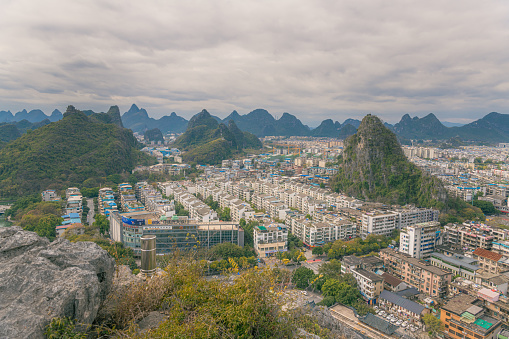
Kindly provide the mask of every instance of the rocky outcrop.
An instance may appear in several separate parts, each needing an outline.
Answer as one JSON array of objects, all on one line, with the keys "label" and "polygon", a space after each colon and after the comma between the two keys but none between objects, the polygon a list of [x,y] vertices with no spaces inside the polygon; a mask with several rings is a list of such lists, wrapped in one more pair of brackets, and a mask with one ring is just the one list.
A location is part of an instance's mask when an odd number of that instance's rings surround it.
[{"label": "rocky outcrop", "polygon": [[114,269],[114,260],[95,243],[87,242],[72,243],[62,238],[51,243],[45,238],[39,237],[36,233],[24,231],[19,227],[0,228],[0,300],[0,338],[43,338],[44,327],[55,317],[71,317],[79,323],[89,324],[94,320],[101,304],[109,292],[112,284]]}]

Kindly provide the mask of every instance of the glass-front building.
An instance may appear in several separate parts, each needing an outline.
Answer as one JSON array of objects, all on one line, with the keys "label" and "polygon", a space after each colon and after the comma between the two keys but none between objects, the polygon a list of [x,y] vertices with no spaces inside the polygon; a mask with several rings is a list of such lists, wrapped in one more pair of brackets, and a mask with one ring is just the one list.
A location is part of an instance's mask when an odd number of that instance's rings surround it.
[{"label": "glass-front building", "polygon": [[219,222],[204,223],[183,217],[174,216],[168,218],[155,212],[133,212],[129,213],[112,213],[110,217],[110,233],[113,240],[123,242],[124,245],[133,249],[136,255],[140,255],[141,250],[140,243],[141,236],[146,235],[156,235],[156,248],[158,254],[169,253],[178,249],[209,248],[221,243],[228,242],[236,244],[243,247],[244,243],[244,233],[243,229],[239,227],[238,223],[230,222]]}]

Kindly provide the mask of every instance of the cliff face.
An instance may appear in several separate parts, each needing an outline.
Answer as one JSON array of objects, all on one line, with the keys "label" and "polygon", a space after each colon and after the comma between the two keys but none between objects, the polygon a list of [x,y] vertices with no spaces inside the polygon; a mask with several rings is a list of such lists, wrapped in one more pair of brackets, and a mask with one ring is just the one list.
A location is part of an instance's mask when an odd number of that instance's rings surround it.
[{"label": "cliff face", "polygon": [[422,206],[433,206],[446,200],[447,196],[442,184],[439,180],[423,173],[420,169],[408,161],[404,155],[395,135],[382,123],[378,117],[368,114],[362,121],[356,133],[346,139],[341,160],[341,165],[338,175],[333,178],[332,185],[338,191],[367,200],[395,204],[406,204],[410,203]]},{"label": "cliff face", "polygon": [[102,249],[94,243],[88,242],[71,243],[66,240],[60,239],[50,243],[46,238],[42,238],[32,232],[23,231],[20,227],[1,227],[0,232],[0,282],[2,299],[0,297],[0,338],[44,338],[44,330],[53,317],[69,317],[76,319],[78,323],[89,324],[93,322],[101,304],[105,299],[111,288],[114,270],[114,260]]}]

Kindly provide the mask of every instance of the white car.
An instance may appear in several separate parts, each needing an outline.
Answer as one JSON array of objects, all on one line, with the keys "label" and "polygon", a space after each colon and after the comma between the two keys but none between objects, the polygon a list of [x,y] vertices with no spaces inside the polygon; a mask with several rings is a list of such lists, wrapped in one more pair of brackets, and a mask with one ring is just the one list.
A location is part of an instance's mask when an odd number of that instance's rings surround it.
[{"label": "white car", "polygon": [[386,312],[382,310],[381,310],[379,314],[383,316],[387,313]]},{"label": "white car", "polygon": [[381,313],[380,310],[376,309],[375,312],[375,314],[380,314]]},{"label": "white car", "polygon": [[308,294],[307,291],[302,291],[303,296],[304,295],[307,295]]},{"label": "white car", "polygon": [[406,328],[407,326],[408,325],[403,322],[401,325],[402,328]]},{"label": "white car", "polygon": [[394,325],[401,326],[402,322],[401,320],[397,320],[396,324]]},{"label": "white car", "polygon": [[396,319],[392,319],[390,321],[392,324],[396,324],[397,320]]}]

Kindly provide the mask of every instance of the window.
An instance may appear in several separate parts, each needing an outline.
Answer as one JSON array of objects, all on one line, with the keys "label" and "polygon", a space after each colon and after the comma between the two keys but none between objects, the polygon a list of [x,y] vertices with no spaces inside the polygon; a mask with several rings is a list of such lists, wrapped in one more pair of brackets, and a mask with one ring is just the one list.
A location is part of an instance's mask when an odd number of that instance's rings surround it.
[{"label": "window", "polygon": [[448,312],[446,312],[446,316],[450,316],[450,313]]}]

